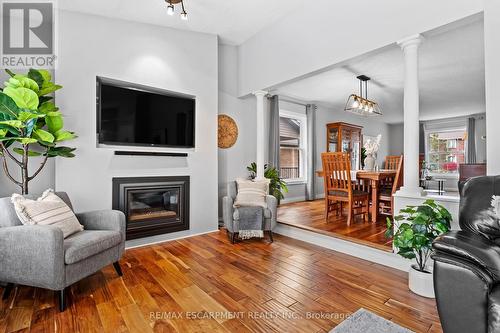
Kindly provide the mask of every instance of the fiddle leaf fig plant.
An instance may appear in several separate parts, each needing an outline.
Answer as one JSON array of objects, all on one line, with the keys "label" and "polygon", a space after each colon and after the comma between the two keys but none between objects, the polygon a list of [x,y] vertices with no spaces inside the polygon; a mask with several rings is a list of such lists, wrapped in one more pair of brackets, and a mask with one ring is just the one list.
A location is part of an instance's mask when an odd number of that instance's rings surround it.
[{"label": "fiddle leaf fig plant", "polygon": [[[264,177],[270,180],[269,186],[269,190],[270,194],[274,196],[278,201],[284,199],[284,193],[288,193],[288,188],[285,181],[279,177],[279,173],[277,169],[266,164],[264,167],[265,169],[264,173]],[[255,162],[246,168],[249,171],[251,180],[255,178],[257,173],[257,166]]]},{"label": "fiddle leaf fig plant", "polygon": [[[10,77],[4,84],[4,88],[0,92],[0,158],[2,158],[4,172],[10,180],[20,187],[22,194],[28,194],[28,185],[41,171],[49,158],[58,156],[71,158],[75,156],[73,152],[75,148],[63,146],[63,142],[77,138],[74,133],[64,129],[64,123],[62,114],[54,103],[51,94],[63,87],[52,82],[50,71],[30,69],[28,73],[22,74],[17,74],[7,69],[6,71]],[[29,158],[43,156],[41,163],[31,176],[28,171]],[[16,179],[9,168],[8,158],[21,169],[21,179]]]},{"label": "fiddle leaf fig plant", "polygon": [[386,237],[393,237],[393,244],[397,249],[397,253],[401,256],[408,259],[415,259],[417,264],[415,268],[421,272],[427,272],[427,262],[432,252],[432,243],[436,237],[450,230],[452,217],[448,210],[441,205],[437,204],[434,200],[428,199],[420,206],[409,206],[400,210],[400,214],[394,217],[394,222],[387,218],[387,226]]}]

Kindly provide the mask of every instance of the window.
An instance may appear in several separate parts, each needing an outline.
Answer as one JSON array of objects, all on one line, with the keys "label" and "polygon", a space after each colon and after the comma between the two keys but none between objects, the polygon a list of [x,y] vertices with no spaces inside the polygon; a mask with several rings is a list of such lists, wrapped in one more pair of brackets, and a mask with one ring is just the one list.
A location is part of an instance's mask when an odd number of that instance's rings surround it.
[{"label": "window", "polygon": [[465,128],[457,128],[451,129],[433,130],[426,132],[426,156],[427,166],[430,172],[436,173],[449,174],[457,173],[459,165],[460,164],[465,162],[466,130]]},{"label": "window", "polygon": [[306,179],[306,142],[307,138],[306,133],[306,122],[307,122],[305,114],[291,112],[280,110],[280,177],[289,182],[304,182]]}]

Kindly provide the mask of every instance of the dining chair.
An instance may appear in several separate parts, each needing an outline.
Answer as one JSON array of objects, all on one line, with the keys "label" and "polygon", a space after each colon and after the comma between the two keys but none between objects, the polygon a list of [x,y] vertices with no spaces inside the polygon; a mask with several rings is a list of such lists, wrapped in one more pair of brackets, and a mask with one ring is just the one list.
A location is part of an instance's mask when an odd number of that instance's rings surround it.
[{"label": "dining chair", "polygon": [[389,170],[397,170],[399,163],[403,156],[401,155],[387,155],[385,161],[384,169]]},{"label": "dining chair", "polygon": [[328,222],[329,215],[333,210],[337,210],[337,215],[342,214],[342,203],[347,203],[348,213],[347,224],[349,226],[355,215],[363,215],[365,221],[368,220],[369,208],[369,193],[358,189],[357,184],[352,182],[350,166],[351,162],[349,153],[339,152],[330,152],[326,153],[322,153],[322,163],[324,174],[325,202],[325,217]]},{"label": "dining chair", "polygon": [[379,213],[386,215],[394,215],[394,194],[403,184],[403,178],[404,160],[402,156],[400,157],[397,167],[397,171],[395,176],[393,179],[391,188],[386,187],[380,188],[379,193]]}]

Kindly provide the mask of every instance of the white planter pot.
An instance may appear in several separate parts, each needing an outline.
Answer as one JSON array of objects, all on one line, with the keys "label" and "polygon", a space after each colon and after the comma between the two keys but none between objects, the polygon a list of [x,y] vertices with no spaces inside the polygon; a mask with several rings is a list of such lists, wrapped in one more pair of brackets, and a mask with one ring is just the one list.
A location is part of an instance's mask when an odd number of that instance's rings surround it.
[{"label": "white planter pot", "polygon": [[409,289],[414,293],[424,297],[431,298],[435,298],[433,280],[433,276],[432,269],[428,269],[431,273],[425,272],[421,272],[415,269],[416,265],[412,265],[409,271]]}]

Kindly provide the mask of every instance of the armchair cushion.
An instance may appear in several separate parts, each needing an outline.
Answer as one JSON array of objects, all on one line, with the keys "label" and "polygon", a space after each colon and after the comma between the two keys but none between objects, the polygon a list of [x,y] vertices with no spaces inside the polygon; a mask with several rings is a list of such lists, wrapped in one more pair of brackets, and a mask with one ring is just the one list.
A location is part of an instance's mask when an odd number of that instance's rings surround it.
[{"label": "armchair cushion", "polygon": [[98,211],[94,211],[82,213],[77,213],[76,216],[81,224],[84,226],[85,230],[104,230],[117,231],[122,234],[122,240],[125,240],[126,234],[126,227],[125,216],[123,212],[116,210],[102,210]]},{"label": "armchair cushion", "polygon": [[123,240],[120,231],[92,230],[84,230],[69,237],[64,240],[64,247],[65,251],[64,260],[67,265],[73,264],[109,249],[119,244]]}]

